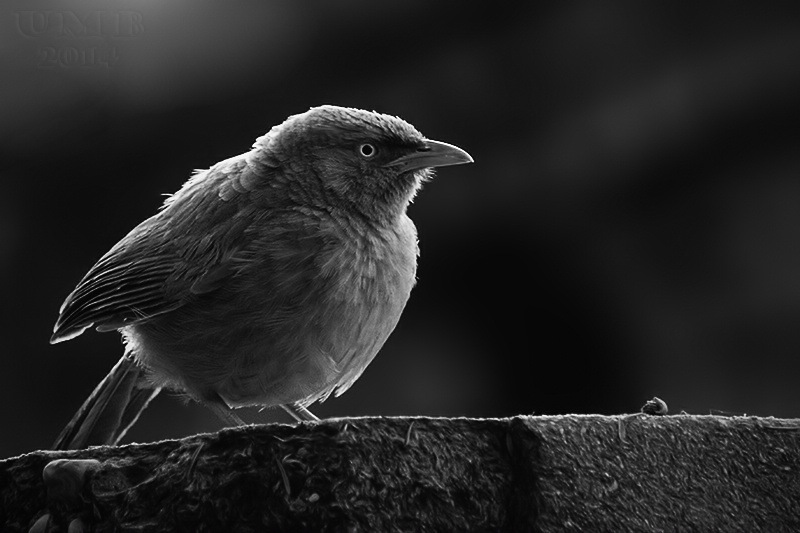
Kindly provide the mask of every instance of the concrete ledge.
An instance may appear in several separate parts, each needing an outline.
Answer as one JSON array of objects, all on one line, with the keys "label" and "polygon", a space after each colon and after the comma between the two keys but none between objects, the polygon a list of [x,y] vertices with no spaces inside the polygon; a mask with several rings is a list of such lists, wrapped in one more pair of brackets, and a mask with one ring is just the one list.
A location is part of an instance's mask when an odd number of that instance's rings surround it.
[{"label": "concrete ledge", "polygon": [[800,421],[768,418],[637,414],[620,416],[525,416],[506,419],[363,418],[327,420],[317,424],[248,426],[157,443],[61,452],[40,451],[0,461],[0,521],[9,531],[52,530],[74,522],[89,530],[190,531],[675,531],[800,531]]}]

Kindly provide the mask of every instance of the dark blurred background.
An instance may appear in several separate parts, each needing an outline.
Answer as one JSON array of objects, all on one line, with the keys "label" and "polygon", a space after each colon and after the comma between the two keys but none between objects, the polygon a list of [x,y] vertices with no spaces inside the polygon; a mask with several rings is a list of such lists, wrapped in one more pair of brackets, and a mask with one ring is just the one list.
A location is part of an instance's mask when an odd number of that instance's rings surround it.
[{"label": "dark blurred background", "polygon": [[[484,2],[374,2],[54,1],[4,2],[0,19],[0,351],[0,458],[46,447],[123,351],[118,335],[92,332],[53,347],[47,344],[61,302],[98,258],[198,169],[248,150],[253,140],[289,115],[326,102],[400,115],[428,136],[464,147],[477,159],[474,165],[442,169],[410,208],[421,238],[419,281],[397,331],[351,391],[314,409],[319,416],[412,415],[499,417],[525,413],[631,413],[656,394],[675,412],[800,416],[800,24],[793,12],[730,3],[556,2],[488,5]],[[215,430],[221,425],[206,409],[162,394],[127,439],[145,441]],[[250,421],[288,421],[282,413],[249,411]]]}]

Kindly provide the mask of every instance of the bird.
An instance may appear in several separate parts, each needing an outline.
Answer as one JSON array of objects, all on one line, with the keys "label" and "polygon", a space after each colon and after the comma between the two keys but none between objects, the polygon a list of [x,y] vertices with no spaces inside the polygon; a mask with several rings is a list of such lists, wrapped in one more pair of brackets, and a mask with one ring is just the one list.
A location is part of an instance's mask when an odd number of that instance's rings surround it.
[{"label": "bird", "polygon": [[50,344],[71,340],[91,327],[100,332],[119,331],[125,352],[56,439],[52,449],[77,449],[100,444],[117,444],[154,397],[165,388],[207,406],[231,426],[243,423],[233,410],[244,406],[282,407],[298,421],[317,420],[307,406],[349,389],[377,354],[398,322],[415,283],[419,250],[415,226],[406,211],[422,185],[433,176],[433,168],[474,162],[467,152],[451,144],[428,139],[407,122],[393,115],[325,104],[291,116],[256,140],[251,150],[194,173],[177,192],[167,198],[157,213],[139,224],[99,259],[62,303]]}]

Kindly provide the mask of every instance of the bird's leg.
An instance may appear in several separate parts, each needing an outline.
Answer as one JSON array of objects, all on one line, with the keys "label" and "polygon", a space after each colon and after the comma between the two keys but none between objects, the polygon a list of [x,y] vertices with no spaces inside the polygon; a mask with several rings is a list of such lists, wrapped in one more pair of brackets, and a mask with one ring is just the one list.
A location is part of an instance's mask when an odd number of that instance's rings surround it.
[{"label": "bird's leg", "polygon": [[291,416],[298,422],[311,421],[318,422],[320,419],[304,407],[299,405],[293,404],[281,404],[281,407]]},{"label": "bird's leg", "polygon": [[225,401],[218,394],[215,398],[207,400],[206,404],[223,422],[226,426],[233,427],[247,425],[239,416],[235,414]]}]

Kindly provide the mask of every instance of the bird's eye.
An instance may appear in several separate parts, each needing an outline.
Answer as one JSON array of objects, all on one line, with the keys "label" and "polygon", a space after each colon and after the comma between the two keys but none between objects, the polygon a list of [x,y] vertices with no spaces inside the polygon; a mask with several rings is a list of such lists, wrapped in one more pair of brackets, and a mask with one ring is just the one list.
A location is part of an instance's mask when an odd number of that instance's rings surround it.
[{"label": "bird's eye", "polygon": [[374,157],[377,152],[377,148],[372,144],[368,143],[364,143],[358,146],[358,150],[359,154],[363,157],[368,159]]}]

